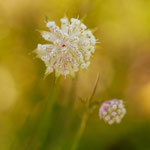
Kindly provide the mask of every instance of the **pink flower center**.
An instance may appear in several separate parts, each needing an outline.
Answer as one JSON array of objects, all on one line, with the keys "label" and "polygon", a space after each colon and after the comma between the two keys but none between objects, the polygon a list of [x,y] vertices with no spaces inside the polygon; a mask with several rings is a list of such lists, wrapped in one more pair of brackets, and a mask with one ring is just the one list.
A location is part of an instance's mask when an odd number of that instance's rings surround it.
[{"label": "pink flower center", "polygon": [[64,45],[63,43],[62,47],[66,47],[65,43]]}]

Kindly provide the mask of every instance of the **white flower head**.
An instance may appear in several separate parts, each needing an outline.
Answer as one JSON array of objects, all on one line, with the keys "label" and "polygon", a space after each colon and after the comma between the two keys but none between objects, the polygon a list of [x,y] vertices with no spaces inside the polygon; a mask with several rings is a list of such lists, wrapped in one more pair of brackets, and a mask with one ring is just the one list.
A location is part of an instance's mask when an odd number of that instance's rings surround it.
[{"label": "white flower head", "polygon": [[99,113],[100,119],[105,119],[103,120],[109,124],[118,123],[120,123],[120,122],[126,113],[126,109],[125,109],[123,100],[113,99],[114,100],[109,100],[103,103],[101,107],[100,108]]},{"label": "white flower head", "polygon": [[87,68],[90,64],[90,58],[95,49],[96,40],[94,36],[90,30],[79,20],[74,18],[71,18],[71,23],[67,18],[63,18],[59,21],[61,21],[61,28],[60,28],[56,25],[54,21],[48,21],[45,25],[49,28],[50,32],[46,31],[42,31],[41,33],[42,37],[47,41],[51,43],[49,44],[38,44],[36,52],[38,57],[41,58],[44,62],[46,66],[46,74],[50,74],[51,72],[55,71],[56,77],[63,75],[65,76],[69,74],[72,76],[81,68]]}]

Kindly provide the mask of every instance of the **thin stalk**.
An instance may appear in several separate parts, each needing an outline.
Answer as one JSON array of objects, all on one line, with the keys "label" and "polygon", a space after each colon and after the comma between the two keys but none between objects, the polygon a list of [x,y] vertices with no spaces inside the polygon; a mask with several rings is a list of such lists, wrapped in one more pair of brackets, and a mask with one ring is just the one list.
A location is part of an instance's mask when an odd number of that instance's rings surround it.
[{"label": "thin stalk", "polygon": [[88,106],[90,107],[92,101],[96,91],[98,85],[99,77],[99,73],[98,73],[94,86],[92,93],[88,101]]},{"label": "thin stalk", "polygon": [[43,142],[40,149],[44,149],[46,145],[47,139],[49,134],[51,125],[52,124],[52,120],[51,120],[52,118],[53,108],[56,102],[58,93],[57,94],[58,90],[58,89],[60,85],[59,82],[60,84],[60,79],[57,79],[55,82],[55,83],[48,97],[46,106],[45,111],[43,115],[42,122],[41,122],[39,131],[40,141],[44,141]]},{"label": "thin stalk", "polygon": [[57,79],[54,84],[52,88],[47,97],[47,98],[44,110],[42,114],[41,113],[41,117],[38,124],[38,128],[36,134],[35,133],[34,137],[32,141],[31,140],[32,144],[29,145],[32,145],[33,145],[33,147],[31,146],[31,149],[34,149],[34,145],[33,142],[34,143],[39,143],[39,149],[45,149],[46,144],[47,140],[47,139],[50,133],[50,129],[52,122],[52,118],[53,108],[57,99],[57,94],[59,87],[60,79]]},{"label": "thin stalk", "polygon": [[[27,149],[29,150],[33,150],[37,149],[37,142],[38,144],[38,150],[41,147],[42,150],[43,145],[45,145],[44,141],[45,142],[48,136],[50,131],[49,131],[51,126],[50,126],[52,122],[52,118],[53,108],[57,99],[57,93],[59,89],[59,80],[61,79],[58,79],[58,81],[54,83],[54,84],[51,88],[45,100],[45,105],[44,109],[42,104],[41,109],[43,109],[43,112],[39,114],[38,118],[34,118],[34,121],[33,119],[34,107],[31,112],[28,116],[24,124],[21,129],[18,129],[16,138],[14,140],[10,146],[10,150],[14,150],[19,149],[23,150]],[[31,133],[32,131],[32,135]]]},{"label": "thin stalk", "polygon": [[88,118],[89,117],[88,112],[85,112],[82,118],[82,119],[79,129],[77,133],[76,138],[73,145],[71,150],[76,150],[78,146],[80,140],[83,134],[87,124]]},{"label": "thin stalk", "polygon": [[99,75],[98,73],[96,80],[96,82],[95,82],[93,90],[90,97],[87,102],[87,109],[83,115],[80,126],[77,133],[74,143],[71,150],[76,150],[79,144],[80,140],[81,139],[84,132],[85,128],[86,127],[89,116],[90,112],[89,114],[91,107],[91,103],[96,92],[96,91],[98,84],[99,79]]}]

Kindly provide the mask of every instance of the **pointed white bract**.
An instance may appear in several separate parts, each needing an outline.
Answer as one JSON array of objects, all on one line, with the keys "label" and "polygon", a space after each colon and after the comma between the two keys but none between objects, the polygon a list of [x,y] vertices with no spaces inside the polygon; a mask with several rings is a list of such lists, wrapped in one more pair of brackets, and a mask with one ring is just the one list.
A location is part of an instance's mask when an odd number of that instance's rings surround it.
[{"label": "pointed white bract", "polygon": [[105,119],[103,120],[109,124],[118,123],[120,123],[122,119],[126,113],[126,109],[125,109],[123,100],[113,99],[114,100],[110,100],[103,103],[100,108],[99,113],[100,119]]},{"label": "pointed white bract", "polygon": [[49,42],[51,43],[49,44],[38,44],[36,52],[39,58],[44,61],[44,62],[46,66],[46,74],[50,74],[51,72],[55,71],[56,76],[64,75],[65,76],[69,74],[72,76],[81,68],[87,68],[90,64],[90,58],[95,49],[96,40],[93,34],[92,33],[80,20],[72,18],[70,22],[67,18],[63,18],[59,21],[61,21],[61,29],[57,26],[56,25],[54,21],[50,21],[45,25],[49,28],[50,32],[46,31],[42,31],[41,34],[44,39]]}]

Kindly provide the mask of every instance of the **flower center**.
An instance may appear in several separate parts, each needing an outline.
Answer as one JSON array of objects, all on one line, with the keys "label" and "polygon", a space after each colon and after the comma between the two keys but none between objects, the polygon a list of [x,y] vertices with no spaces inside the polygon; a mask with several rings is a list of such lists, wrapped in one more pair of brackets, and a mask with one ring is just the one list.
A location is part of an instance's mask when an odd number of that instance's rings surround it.
[{"label": "flower center", "polygon": [[66,45],[64,44],[62,44],[62,47],[66,47]]}]

